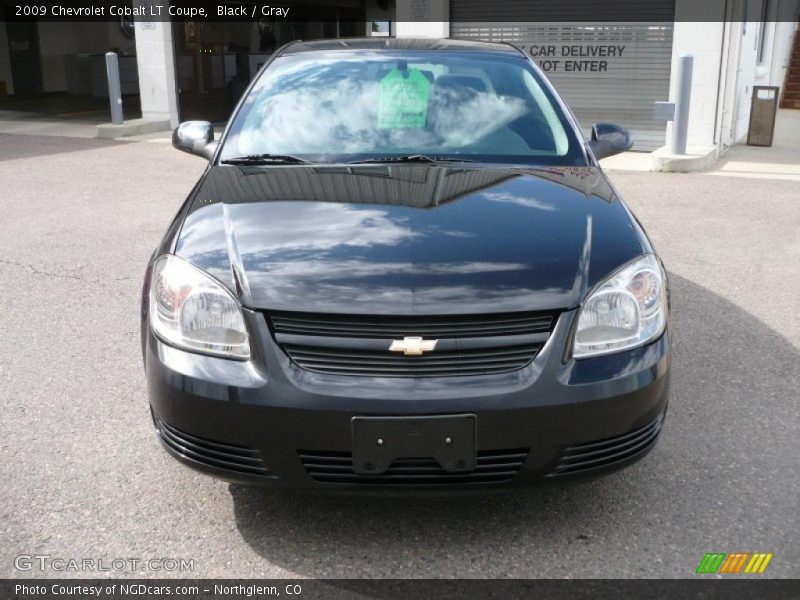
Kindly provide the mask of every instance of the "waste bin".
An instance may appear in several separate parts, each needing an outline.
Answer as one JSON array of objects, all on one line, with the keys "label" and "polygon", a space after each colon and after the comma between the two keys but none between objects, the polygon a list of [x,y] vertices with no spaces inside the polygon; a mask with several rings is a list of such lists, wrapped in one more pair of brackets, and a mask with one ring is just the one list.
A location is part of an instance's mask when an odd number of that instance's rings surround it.
[{"label": "waste bin", "polygon": [[779,86],[754,86],[752,97],[747,145],[756,146],[772,146],[774,131],[779,95]]}]

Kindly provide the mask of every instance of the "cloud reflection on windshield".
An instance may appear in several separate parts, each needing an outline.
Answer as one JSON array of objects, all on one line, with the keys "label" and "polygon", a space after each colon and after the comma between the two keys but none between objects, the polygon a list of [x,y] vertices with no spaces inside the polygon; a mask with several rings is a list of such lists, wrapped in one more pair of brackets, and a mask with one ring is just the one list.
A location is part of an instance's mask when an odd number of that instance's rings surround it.
[{"label": "cloud reflection on windshield", "polygon": [[346,154],[468,150],[470,146],[481,145],[481,150],[504,152],[491,137],[496,134],[516,141],[516,134],[506,129],[507,125],[525,113],[527,109],[522,99],[483,92],[446,90],[432,93],[425,128],[378,128],[381,89],[380,82],[347,78],[321,86],[307,85],[284,91],[263,95],[235,140],[239,154],[279,153],[286,154]]}]

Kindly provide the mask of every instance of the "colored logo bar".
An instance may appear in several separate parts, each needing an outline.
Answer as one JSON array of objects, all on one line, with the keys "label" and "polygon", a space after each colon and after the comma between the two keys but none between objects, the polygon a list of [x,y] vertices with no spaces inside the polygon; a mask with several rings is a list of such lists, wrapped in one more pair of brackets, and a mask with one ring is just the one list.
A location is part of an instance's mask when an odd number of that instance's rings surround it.
[{"label": "colored logo bar", "polygon": [[741,573],[752,574],[760,574],[764,572],[767,566],[773,557],[773,553],[706,553],[696,570],[697,574],[737,574]]}]

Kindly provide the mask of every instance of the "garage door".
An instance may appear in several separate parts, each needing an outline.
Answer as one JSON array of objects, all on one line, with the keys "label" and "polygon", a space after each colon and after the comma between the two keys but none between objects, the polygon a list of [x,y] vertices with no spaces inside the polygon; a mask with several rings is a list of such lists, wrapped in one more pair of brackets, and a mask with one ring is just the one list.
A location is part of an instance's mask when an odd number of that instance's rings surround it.
[{"label": "garage door", "polygon": [[[665,144],[665,122],[654,119],[654,101],[668,100],[673,32],[674,0],[640,2],[634,22],[627,12],[623,22],[524,22],[524,9],[515,15],[508,7],[515,5],[486,0],[451,0],[451,37],[458,38],[511,42],[533,57],[571,107],[587,132],[595,121],[609,121],[628,127],[634,133],[634,150],[649,151]],[[603,8],[605,15],[614,14],[615,4],[619,4],[618,10],[630,10],[631,4],[623,1],[606,3]],[[498,15],[498,7],[504,5],[506,11]],[[491,20],[478,20],[492,14]],[[501,17],[504,22],[494,22]]]}]

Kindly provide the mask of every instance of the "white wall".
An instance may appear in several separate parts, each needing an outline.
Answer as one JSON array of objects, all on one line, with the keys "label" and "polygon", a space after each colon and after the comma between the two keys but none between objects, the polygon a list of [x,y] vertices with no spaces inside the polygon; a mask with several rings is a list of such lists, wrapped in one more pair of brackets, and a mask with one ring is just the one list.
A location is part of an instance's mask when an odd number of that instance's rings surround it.
[{"label": "white wall", "polygon": [[[676,0],[676,19],[674,27],[670,90],[670,100],[675,102],[677,90],[677,66],[680,55],[688,53],[694,57],[692,86],[687,146],[704,147],[714,146],[714,128],[717,106],[721,51],[724,27],[723,22],[690,22],[682,20],[681,11],[688,11],[690,15],[696,1]],[[721,16],[724,10],[724,0],[708,0],[709,5],[716,2]],[[667,127],[667,139],[670,139],[672,124]]]},{"label": "white wall", "polygon": [[786,72],[789,63],[795,31],[795,23],[791,22],[777,22],[773,24],[774,26],[774,39],[770,56],[769,81],[768,85],[784,87]]},{"label": "white wall", "polygon": [[175,78],[175,59],[172,38],[172,22],[144,22],[136,21],[136,47],[142,115],[144,119],[161,120],[169,120],[172,128],[177,127],[178,121],[177,94]]},{"label": "white wall", "polygon": [[774,19],[768,16],[768,20],[764,25],[763,33],[764,37],[763,44],[763,54],[762,61],[756,65],[754,81],[754,85],[772,85],[772,63],[776,44],[780,41],[778,37],[779,24],[774,21]]},{"label": "white wall", "polygon": [[6,85],[7,94],[13,94],[13,80],[11,70],[10,58],[8,44],[8,40],[5,22],[0,19],[0,81],[4,81]]},{"label": "white wall", "polygon": [[398,21],[396,24],[396,37],[401,38],[448,38],[450,34],[449,21],[431,22],[422,22]]}]

